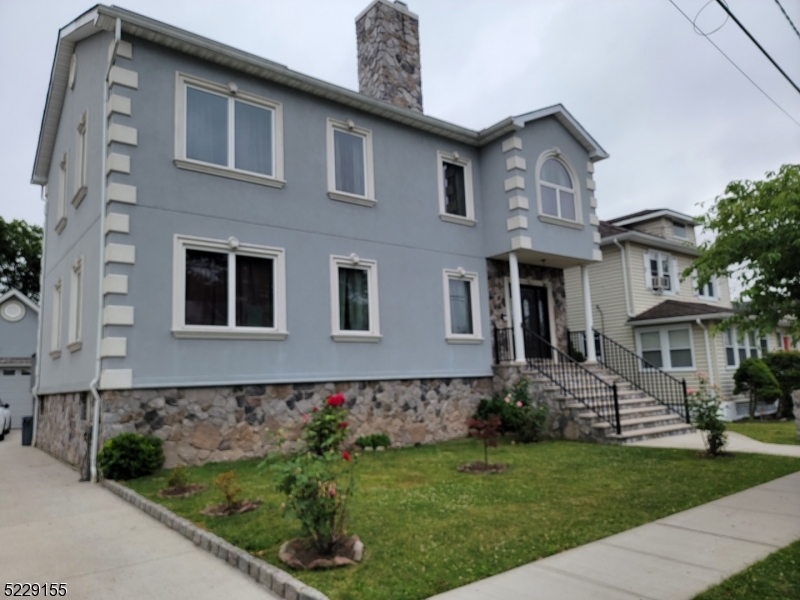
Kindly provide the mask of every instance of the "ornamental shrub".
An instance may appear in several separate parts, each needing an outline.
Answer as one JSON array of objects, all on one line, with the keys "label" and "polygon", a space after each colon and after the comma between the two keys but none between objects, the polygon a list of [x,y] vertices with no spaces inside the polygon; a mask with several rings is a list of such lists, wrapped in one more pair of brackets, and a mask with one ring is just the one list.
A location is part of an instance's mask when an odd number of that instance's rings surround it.
[{"label": "ornamental shrub", "polygon": [[167,483],[167,487],[181,490],[188,488],[189,484],[188,475],[185,467],[180,465],[171,470]]},{"label": "ornamental shrub", "polygon": [[764,362],[757,358],[749,358],[741,362],[734,375],[735,388],[733,394],[749,393],[749,413],[751,420],[755,415],[757,402],[769,403],[779,399],[782,394],[781,389],[776,378]]},{"label": "ornamental shrub", "polygon": [[98,465],[104,477],[116,480],[126,480],[144,476],[151,474],[160,468],[164,462],[163,443],[161,439],[151,436],[144,436],[137,433],[122,433],[105,442],[98,456]]},{"label": "ornamental shrub", "polygon": [[302,436],[307,445],[309,451],[321,456],[327,452],[336,452],[341,444],[346,439],[348,426],[346,420],[347,410],[344,406],[346,400],[342,394],[337,394],[329,397],[320,409],[315,407],[313,413],[306,420]]},{"label": "ornamental shrub", "polygon": [[689,404],[697,429],[701,430],[708,455],[715,456],[722,452],[727,442],[726,426],[719,416],[721,402],[714,388],[709,385],[707,378],[701,376],[698,390],[688,390]]},{"label": "ornamental shrub", "polygon": [[800,351],[793,350],[791,351],[779,351],[770,353],[764,356],[762,360],[768,367],[775,377],[781,389],[782,394],[780,400],[778,416],[789,419],[794,419],[793,407],[793,403],[791,395],[793,390],[800,389]]},{"label": "ornamental shrub", "polygon": [[536,405],[524,406],[520,409],[521,416],[518,437],[519,441],[523,443],[531,443],[541,441],[545,430],[548,411],[545,404],[541,403]]},{"label": "ornamental shrub", "polygon": [[390,447],[391,443],[389,436],[384,433],[378,433],[365,436],[360,436],[355,442],[356,446],[363,448],[373,448],[382,447],[386,448]]},{"label": "ornamental shrub", "polygon": [[215,478],[213,483],[222,494],[224,498],[225,508],[229,511],[235,510],[241,502],[238,498],[238,494],[241,492],[241,488],[236,485],[235,480],[235,475],[233,471],[229,471],[220,474]]},{"label": "ornamental shrub", "polygon": [[510,392],[504,391],[503,396],[496,396],[491,399],[481,399],[472,418],[478,420],[486,420],[492,416],[498,417],[501,422],[498,428],[498,432],[503,435],[508,433],[516,434],[521,442],[526,443],[539,440],[544,430],[547,413],[547,408],[543,405],[534,403],[530,388],[529,380],[523,376],[516,381]]}]

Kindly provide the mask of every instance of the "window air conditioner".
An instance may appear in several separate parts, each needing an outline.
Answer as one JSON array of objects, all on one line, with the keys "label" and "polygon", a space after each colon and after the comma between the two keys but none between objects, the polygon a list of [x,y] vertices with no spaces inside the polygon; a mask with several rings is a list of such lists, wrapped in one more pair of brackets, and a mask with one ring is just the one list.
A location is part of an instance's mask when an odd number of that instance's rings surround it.
[{"label": "window air conditioner", "polygon": [[671,285],[671,282],[670,277],[661,277],[660,287],[664,289],[670,289]]},{"label": "window air conditioner", "polygon": [[657,276],[652,276],[651,279],[651,286],[653,290],[660,290],[662,286],[662,279],[664,279]]}]

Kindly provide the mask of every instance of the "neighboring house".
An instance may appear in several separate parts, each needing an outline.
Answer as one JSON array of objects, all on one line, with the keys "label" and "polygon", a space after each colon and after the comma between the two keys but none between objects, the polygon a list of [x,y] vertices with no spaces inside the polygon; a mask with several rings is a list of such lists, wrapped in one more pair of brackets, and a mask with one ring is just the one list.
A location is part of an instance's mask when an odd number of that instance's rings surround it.
[{"label": "neighboring house", "polygon": [[[374,1],[357,18],[360,94],[316,79],[269,61],[117,7],[97,6],[60,30],[32,180],[47,190],[37,444],[70,462],[81,463],[87,449],[81,435],[94,419],[101,439],[129,430],[162,436],[169,464],[235,459],[265,452],[264,429],[282,426],[295,436],[302,415],[335,390],[346,394],[354,433],[386,431],[395,443],[414,444],[461,435],[478,399],[492,394],[494,325],[507,327],[513,314],[518,325],[534,306],[540,318],[527,320],[543,337],[567,350],[563,269],[600,260],[592,165],[608,155],[561,104],[507,119],[477,132],[423,114],[417,18],[402,2]],[[525,356],[521,324],[514,332],[518,358]]]},{"label": "neighboring house", "polygon": [[[600,231],[603,261],[588,267],[593,306],[593,323],[596,330],[677,379],[686,381],[688,388],[698,387],[698,372],[707,374],[711,383],[718,386],[723,398],[723,415],[731,420],[747,415],[747,398],[733,396],[733,374],[743,358],[790,347],[790,339],[780,331],[760,339],[752,332],[727,331],[714,335],[710,329],[735,310],[730,298],[729,283],[726,278],[715,279],[699,289],[693,277],[680,281],[681,274],[697,256],[695,220],[690,216],[667,209],[651,209],[601,222]],[[576,348],[584,351],[585,313],[581,303],[582,283],[578,269],[568,269],[565,276],[567,292],[569,325]],[[601,352],[614,344],[607,342],[605,348],[598,339],[596,351]],[[761,407],[764,412],[775,412],[774,406]],[[641,372],[647,372],[639,362]]]},{"label": "neighboring house", "polygon": [[12,428],[20,428],[23,417],[32,415],[33,407],[31,367],[33,354],[36,350],[39,307],[34,302],[16,289],[11,289],[0,295],[0,402],[9,404],[12,417]]}]

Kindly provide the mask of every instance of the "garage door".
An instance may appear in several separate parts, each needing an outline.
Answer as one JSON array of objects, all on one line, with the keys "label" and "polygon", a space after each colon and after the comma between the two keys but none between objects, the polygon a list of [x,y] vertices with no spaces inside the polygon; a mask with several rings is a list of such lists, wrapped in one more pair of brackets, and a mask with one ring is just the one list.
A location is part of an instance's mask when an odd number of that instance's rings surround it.
[{"label": "garage door", "polygon": [[30,376],[30,370],[17,368],[3,368],[0,377],[0,397],[3,403],[9,404],[12,416],[12,428],[21,428],[23,416],[32,416],[31,374]]}]

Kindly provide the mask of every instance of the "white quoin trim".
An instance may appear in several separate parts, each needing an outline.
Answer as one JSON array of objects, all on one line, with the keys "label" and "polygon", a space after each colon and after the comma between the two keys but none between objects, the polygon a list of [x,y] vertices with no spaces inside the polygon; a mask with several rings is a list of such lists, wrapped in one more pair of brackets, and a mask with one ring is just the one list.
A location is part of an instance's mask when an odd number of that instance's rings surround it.
[{"label": "white quoin trim", "polygon": [[123,337],[106,337],[101,340],[100,351],[100,357],[127,357],[127,338]]},{"label": "white quoin trim", "polygon": [[138,89],[138,72],[116,66],[114,66],[110,69],[108,77],[109,87],[115,85],[119,85],[134,89]]},{"label": "white quoin trim", "polygon": [[596,185],[595,181],[591,178],[587,178],[586,182],[586,186],[588,190],[592,191],[596,190]]},{"label": "white quoin trim", "polygon": [[104,226],[105,232],[103,233],[107,234],[111,232],[129,234],[129,216],[121,213],[107,213]]},{"label": "white quoin trim", "polygon": [[112,152],[108,154],[106,161],[106,174],[113,172],[128,174],[130,173],[130,156]]},{"label": "white quoin trim", "polygon": [[599,219],[596,214],[590,214],[589,219],[590,225],[599,226]]},{"label": "white quoin trim", "polygon": [[526,196],[516,195],[509,198],[509,210],[514,210],[518,209],[523,210],[529,210],[529,200]]},{"label": "white quoin trim", "polygon": [[506,192],[516,189],[525,189],[525,182],[524,177],[520,176],[513,176],[508,178],[504,182],[504,188]]},{"label": "white quoin trim", "polygon": [[134,324],[134,307],[128,306],[113,305],[111,306],[106,306],[103,310],[103,325],[108,325],[131,326]]},{"label": "white quoin trim", "polygon": [[506,161],[506,167],[507,171],[511,171],[515,169],[526,170],[526,159],[520,156],[516,155],[509,157]]},{"label": "white quoin trim", "polygon": [[128,59],[132,59],[132,44],[127,41],[121,40],[117,43],[116,56]]},{"label": "white quoin trim", "polygon": [[596,209],[597,207],[597,200],[595,196],[591,195],[589,198],[589,204],[590,208],[592,208]]},{"label": "white quoin trim", "polygon": [[528,229],[528,221],[527,217],[519,215],[508,219],[507,222],[507,230],[512,231],[518,229]]},{"label": "white quoin trim", "polygon": [[502,152],[504,153],[508,152],[512,150],[522,150],[522,142],[521,138],[515,136],[502,141]]},{"label": "white quoin trim", "polygon": [[138,130],[135,128],[115,123],[111,123],[108,127],[107,135],[109,144],[114,143],[118,143],[135,146],[138,146]]},{"label": "white quoin trim", "polygon": [[112,294],[128,294],[128,275],[110,274],[104,277],[103,282],[103,295]]},{"label": "white quoin trim", "polygon": [[127,97],[115,94],[109,98],[107,108],[107,117],[114,113],[127,116],[131,116],[131,99]]},{"label": "white quoin trim", "polygon": [[110,243],[105,246],[105,263],[114,262],[114,263],[135,264],[135,246],[131,245]]},{"label": "white quoin trim", "polygon": [[511,246],[513,250],[522,249],[532,249],[532,239],[527,236],[516,236],[511,239]]},{"label": "white quoin trim", "polygon": [[587,164],[587,172],[591,174],[595,172],[594,163],[593,163],[590,161],[588,161]]},{"label": "white quoin trim", "polygon": [[136,191],[136,187],[128,184],[110,183],[107,186],[106,203],[117,202],[129,204],[136,204],[137,196]]},{"label": "white quoin trim", "polygon": [[130,389],[132,386],[132,369],[105,369],[101,371],[99,384],[98,387],[103,390],[120,389]]},{"label": "white quoin trim", "polygon": [[509,268],[511,284],[511,300],[513,332],[515,352],[515,362],[524,363],[526,358],[523,332],[522,325],[522,309],[518,262],[517,255],[513,252],[509,254]]}]

